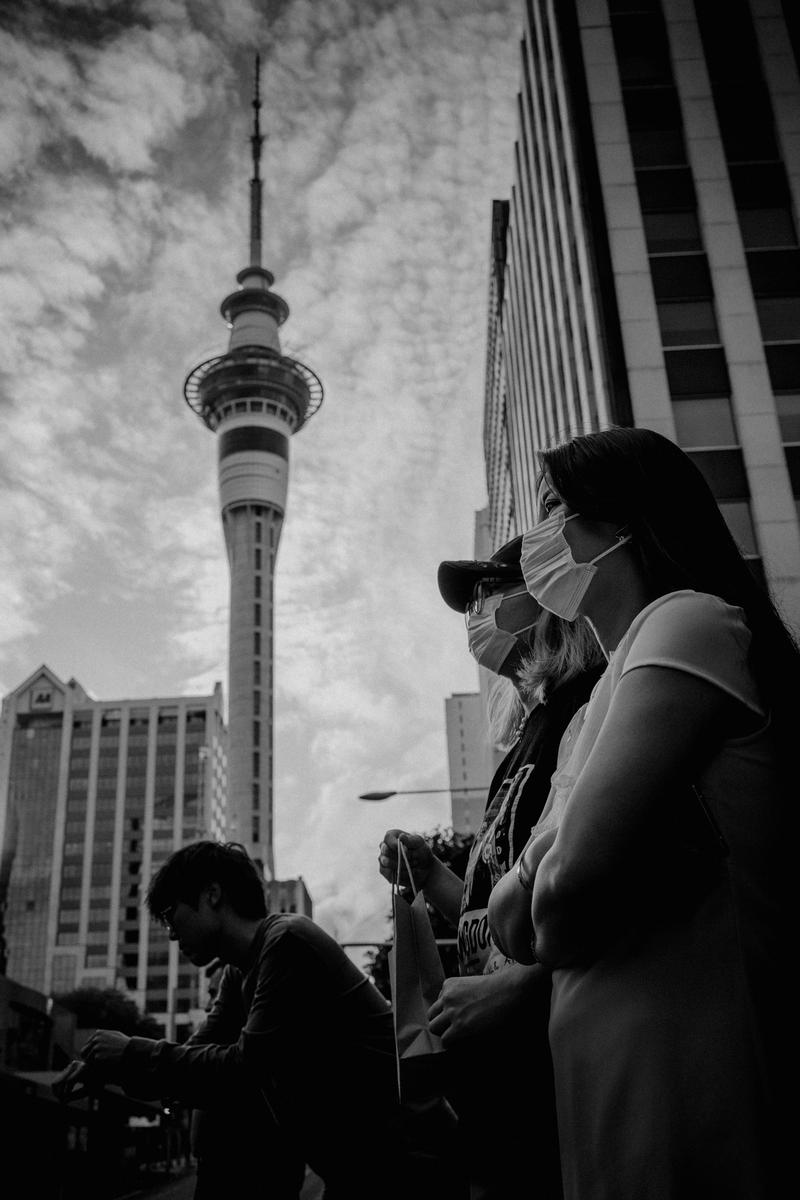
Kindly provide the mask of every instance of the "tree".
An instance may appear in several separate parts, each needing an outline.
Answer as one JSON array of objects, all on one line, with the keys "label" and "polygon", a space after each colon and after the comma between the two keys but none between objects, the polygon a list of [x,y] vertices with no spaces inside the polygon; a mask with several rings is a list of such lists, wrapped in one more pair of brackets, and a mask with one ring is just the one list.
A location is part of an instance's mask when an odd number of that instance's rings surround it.
[{"label": "tree", "polygon": [[[437,826],[433,831],[422,835],[436,857],[463,879],[474,836],[455,833],[452,828],[444,828]],[[389,946],[385,945],[368,952],[364,969],[384,996],[391,1001],[388,962]],[[427,906],[435,938],[452,938],[456,936],[456,931],[431,904]],[[458,958],[456,945],[438,946],[446,977],[458,975]],[[391,921],[391,911],[387,915]]]},{"label": "tree", "polygon": [[141,1012],[137,1005],[118,989],[86,986],[53,997],[55,1003],[76,1014],[77,1029],[90,1029],[101,1028],[115,1030],[127,1035],[157,1038],[161,1037],[161,1028],[153,1018]]}]

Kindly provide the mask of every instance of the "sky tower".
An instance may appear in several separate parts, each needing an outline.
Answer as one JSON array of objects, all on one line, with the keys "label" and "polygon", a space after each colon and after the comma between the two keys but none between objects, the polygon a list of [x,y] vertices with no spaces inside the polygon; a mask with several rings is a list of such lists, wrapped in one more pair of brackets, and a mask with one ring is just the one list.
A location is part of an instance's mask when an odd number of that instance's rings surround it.
[{"label": "sky tower", "polygon": [[229,839],[241,841],[263,866],[266,879],[274,879],[273,824],[273,579],[280,534],[286,507],[290,438],[322,404],[323,388],[317,376],[303,364],[281,354],[279,328],[289,316],[288,304],[270,288],[275,277],[261,265],[262,185],[260,163],[263,138],[260,131],[260,57],[256,55],[251,145],[253,174],[250,184],[250,263],[237,274],[238,289],[224,299],[220,310],[230,330],[229,352],[203,362],[190,372],[183,387],[186,401],[218,438],[218,475],[221,515],[230,569],[228,725],[229,729],[228,783]]}]

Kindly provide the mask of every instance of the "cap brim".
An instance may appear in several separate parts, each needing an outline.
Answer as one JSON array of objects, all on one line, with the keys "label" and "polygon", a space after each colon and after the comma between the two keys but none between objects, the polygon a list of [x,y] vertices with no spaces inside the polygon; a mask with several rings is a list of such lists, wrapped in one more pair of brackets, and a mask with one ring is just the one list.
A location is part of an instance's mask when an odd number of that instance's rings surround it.
[{"label": "cap brim", "polygon": [[522,579],[519,563],[506,563],[489,560],[449,560],[441,563],[437,573],[437,581],[440,593],[446,604],[457,612],[464,613],[473,595],[475,586],[481,579],[492,578],[506,580],[510,583]]}]

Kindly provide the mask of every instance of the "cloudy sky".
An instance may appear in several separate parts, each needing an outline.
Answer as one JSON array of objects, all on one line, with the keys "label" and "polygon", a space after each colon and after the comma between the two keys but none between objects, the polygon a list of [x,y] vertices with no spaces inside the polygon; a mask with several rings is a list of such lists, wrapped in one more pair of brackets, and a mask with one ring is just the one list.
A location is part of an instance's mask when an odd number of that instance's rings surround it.
[{"label": "cloudy sky", "polygon": [[217,501],[215,440],[183,402],[182,383],[191,367],[228,347],[219,305],[247,260],[250,106],[254,50],[263,54],[264,258],[292,312],[283,330],[283,350],[307,363],[324,381],[325,405],[293,441],[288,511],[279,552],[276,591],[276,865],[280,876],[304,875],[321,924],[342,941],[383,937],[389,897],[375,866],[379,836],[392,824],[425,831],[450,822],[447,796],[405,797],[370,806],[355,797],[366,789],[446,786],[445,696],[478,688],[461,621],[438,596],[435,570],[441,558],[471,557],[475,510],[487,503],[480,436],[491,201],[510,195],[522,2],[513,0],[28,0],[0,5],[0,311],[0,482],[4,517],[0,553],[0,691],[12,690],[42,662],[104,699],[207,692],[220,679],[227,692],[227,566]]}]

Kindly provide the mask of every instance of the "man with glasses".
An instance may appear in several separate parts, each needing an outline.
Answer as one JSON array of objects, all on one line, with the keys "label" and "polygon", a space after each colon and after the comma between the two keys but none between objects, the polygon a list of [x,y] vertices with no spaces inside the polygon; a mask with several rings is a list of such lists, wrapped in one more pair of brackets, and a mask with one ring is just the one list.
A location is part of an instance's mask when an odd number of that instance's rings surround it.
[{"label": "man with glasses", "polygon": [[[152,879],[146,901],[150,914],[163,922],[185,956],[198,967],[217,960],[227,964],[209,1021],[212,1030],[227,1030],[223,1041],[179,1045],[99,1030],[86,1042],[80,1063],[72,1064],[53,1085],[61,1099],[94,1081],[116,1083],[138,1097],[171,1097],[211,1113],[241,1105],[242,1096],[257,1094],[277,1124],[283,1154],[307,1164],[325,1182],[327,1200],[405,1200],[407,1195],[432,1200],[460,1200],[463,1196],[447,1154],[453,1130],[453,1112],[442,1103],[425,1111],[404,1110],[398,1102],[392,1014],[385,999],[333,939],[307,917],[284,913],[265,914],[263,880],[242,846],[201,841],[174,851]],[[234,1150],[229,1165],[228,1190],[239,1195],[240,1185],[253,1183],[249,1168],[238,1168]],[[284,1195],[272,1190],[271,1143],[262,1146],[264,1195]]]},{"label": "man with glasses", "polygon": [[[561,1190],[552,1073],[547,1038],[550,986],[549,971],[510,962],[490,941],[486,908],[493,885],[516,863],[548,795],[563,733],[587,699],[605,664],[588,627],[574,629],[544,611],[527,592],[520,567],[521,537],[516,537],[487,559],[441,562],[437,581],[444,603],[465,617],[468,647],[478,664],[494,674],[506,704],[499,741],[511,744],[490,785],[483,820],[472,845],[464,881],[433,856],[423,837],[394,829],[385,833],[379,860],[381,873],[391,882],[397,869],[397,840],[402,837],[415,878],[428,899],[458,931],[459,977],[447,979],[429,1014],[432,1031],[440,1035],[448,1052],[449,1098],[458,1115],[462,1158],[469,1176],[471,1200],[499,1200],[531,1194],[543,1200],[559,1200]],[[525,1063],[524,1079],[514,1073],[518,1063]]]}]

